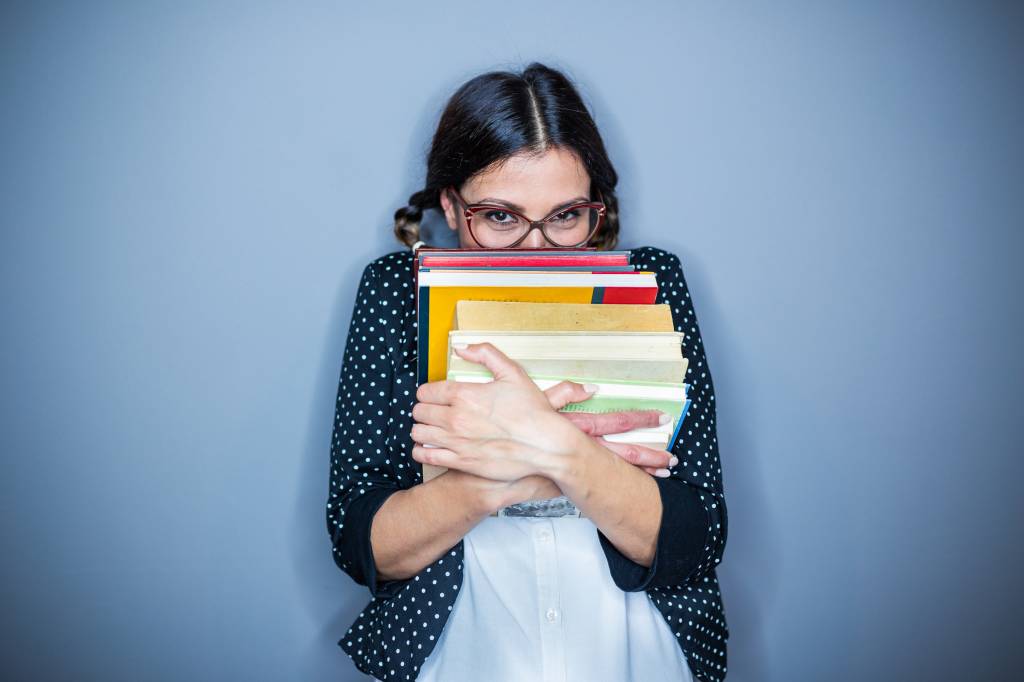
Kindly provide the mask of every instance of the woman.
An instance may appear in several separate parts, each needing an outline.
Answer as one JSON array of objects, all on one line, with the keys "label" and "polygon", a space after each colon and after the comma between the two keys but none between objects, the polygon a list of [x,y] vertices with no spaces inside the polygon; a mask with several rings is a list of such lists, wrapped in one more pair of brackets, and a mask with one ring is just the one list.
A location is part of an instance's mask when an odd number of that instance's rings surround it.
[{"label": "woman", "polygon": [[[727,521],[717,447],[713,383],[678,257],[650,246],[632,250],[632,263],[658,274],[658,303],[670,303],[676,330],[685,333],[683,353],[690,361],[686,379],[693,402],[672,452],[610,443],[599,436],[658,423],[656,415],[640,412],[588,418],[557,411],[590,395],[586,387],[566,381],[542,393],[517,365],[487,343],[457,349],[462,357],[489,367],[496,379],[491,384],[466,386],[440,381],[417,387],[412,249],[394,252],[369,263],[362,274],[343,360],[332,443],[327,523],[336,563],[374,597],[339,644],[361,670],[379,680],[723,680],[728,633],[715,571],[726,541]],[[428,159],[426,186],[395,214],[395,235],[409,247],[419,246],[419,222],[425,209],[440,208],[463,249],[512,245],[522,249],[567,244],[531,223],[555,215],[577,201],[602,201],[606,208],[605,219],[582,231],[579,244],[614,249],[619,231],[615,173],[593,120],[572,84],[559,72],[534,63],[521,73],[493,72],[469,80],[452,96],[443,112]],[[491,517],[499,507],[566,495],[586,517]],[[422,462],[448,467],[447,473],[423,484]],[[467,207],[494,206],[466,223]]]}]

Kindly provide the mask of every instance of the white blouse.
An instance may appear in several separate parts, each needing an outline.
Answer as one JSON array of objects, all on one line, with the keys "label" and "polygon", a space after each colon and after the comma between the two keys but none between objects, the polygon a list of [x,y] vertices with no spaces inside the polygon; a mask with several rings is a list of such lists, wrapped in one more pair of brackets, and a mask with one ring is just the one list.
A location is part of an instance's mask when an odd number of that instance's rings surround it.
[{"label": "white blouse", "polygon": [[614,584],[593,521],[575,516],[554,517],[486,517],[464,537],[464,579],[450,616],[431,654],[424,663],[416,680],[423,682],[456,682],[482,679],[515,682],[613,682],[659,680],[693,681],[682,649],[646,592],[624,592]]}]

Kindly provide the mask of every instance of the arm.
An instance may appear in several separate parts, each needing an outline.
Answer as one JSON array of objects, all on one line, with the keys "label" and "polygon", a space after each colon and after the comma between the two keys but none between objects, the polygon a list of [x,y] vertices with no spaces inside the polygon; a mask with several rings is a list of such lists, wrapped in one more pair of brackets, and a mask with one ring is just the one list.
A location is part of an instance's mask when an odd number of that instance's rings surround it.
[{"label": "arm", "polygon": [[476,524],[502,506],[527,500],[551,498],[562,494],[550,480],[540,476],[529,476],[510,482],[492,480],[452,469],[427,482],[390,496],[378,512],[372,524],[371,536],[378,577],[385,575],[391,579],[406,580],[433,563],[464,537]]},{"label": "arm", "polygon": [[508,483],[451,471],[421,485],[402,484],[397,465],[406,455],[387,435],[387,414],[394,378],[391,356],[395,346],[383,308],[379,307],[380,276],[374,263],[365,268],[360,281],[345,348],[338,389],[331,447],[330,489],[325,512],[335,563],[359,584],[366,586],[374,598],[387,598],[397,593],[410,579],[451,549],[475,524],[500,506],[525,499],[549,497],[560,494],[551,482],[538,476]]},{"label": "arm", "polygon": [[499,480],[511,480],[536,473],[551,480],[596,523],[614,582],[626,592],[693,582],[710,572],[720,560],[727,527],[714,424],[714,395],[699,334],[677,257],[661,252],[662,256],[644,260],[661,270],[659,297],[671,304],[677,330],[686,332],[683,352],[690,360],[687,382],[691,384],[691,404],[682,433],[672,449],[680,464],[669,477],[642,481],[639,470],[614,460],[610,449],[582,438],[581,431],[555,412],[522,369],[487,342],[455,349],[463,358],[486,366],[496,379],[486,384],[460,384],[444,381],[428,383],[418,388],[412,435],[417,444],[433,444],[434,448],[414,447],[412,455],[416,460]]},{"label": "arm", "polygon": [[[685,334],[682,352],[690,361],[686,377],[692,401],[678,439],[670,449],[679,460],[679,465],[670,471],[670,477],[654,479],[662,512],[657,534],[655,557],[650,565],[639,556],[626,535],[614,525],[599,526],[599,536],[614,582],[624,591],[637,591],[658,587],[673,586],[700,580],[721,561],[727,537],[728,523],[718,448],[714,388],[693,306],[678,257],[673,254],[643,249],[644,267],[657,271],[659,280],[658,303],[670,303],[675,329]],[[638,498],[637,507],[649,510],[652,502],[650,498]],[[631,525],[636,527],[644,525],[635,518]]]},{"label": "arm", "polygon": [[474,524],[489,513],[492,494],[468,476],[442,476],[424,485],[402,484],[397,465],[406,456],[388,435],[387,423],[395,372],[391,356],[396,346],[379,300],[382,286],[375,262],[363,270],[347,337],[338,389],[331,447],[330,489],[326,507],[327,528],[331,536],[334,562],[359,584],[366,586],[374,598],[387,598],[397,593],[413,576],[453,547]]},{"label": "arm", "polygon": [[389,496],[371,521],[371,543],[378,579],[389,580],[407,580],[438,559],[460,541],[474,526],[491,513],[488,492],[477,484],[483,480],[452,469],[427,482]]},{"label": "arm", "polygon": [[380,284],[375,265],[371,262],[363,271],[346,340],[338,388],[330,454],[331,459],[329,493],[326,508],[326,523],[332,542],[332,553],[335,563],[357,583],[367,586],[373,597],[389,596],[400,588],[400,584],[378,584],[369,541],[370,523],[377,510],[387,499],[401,489],[399,476],[390,457],[384,432],[386,413],[374,419],[366,415],[376,404],[386,408],[389,403],[392,380],[392,367],[389,355],[390,340],[382,330],[383,311],[376,307],[375,300]]},{"label": "arm", "polygon": [[[648,475],[595,441],[554,410],[521,367],[488,342],[453,348],[463,358],[483,365],[495,376],[493,381],[481,384],[440,381],[420,385],[416,393],[420,402],[414,406],[412,436],[416,443],[412,455],[415,460],[498,480],[510,481],[533,476],[550,481],[595,522],[622,567],[628,567],[627,575],[618,574],[620,564],[609,562],[617,585],[623,590],[633,587],[631,570],[648,571],[667,581],[676,578],[674,562],[657,560],[657,550],[662,544],[680,541],[675,524],[692,520],[693,514],[661,514],[659,506],[671,512],[677,496],[661,497],[661,483],[652,485]],[[681,533],[683,542],[703,542],[702,533]],[[622,549],[614,548],[603,533],[611,534]]]},{"label": "arm", "polygon": [[707,533],[707,515],[698,492],[677,479],[652,477],[591,439],[583,436],[567,457],[550,459],[544,472],[583,513],[595,523],[614,582],[626,592],[682,583],[699,561]]},{"label": "arm", "polygon": [[568,456],[549,460],[552,466],[544,472],[563,492],[613,543],[626,558],[645,567],[650,566],[654,560],[662,514],[662,508],[658,485],[652,477],[582,434]]}]

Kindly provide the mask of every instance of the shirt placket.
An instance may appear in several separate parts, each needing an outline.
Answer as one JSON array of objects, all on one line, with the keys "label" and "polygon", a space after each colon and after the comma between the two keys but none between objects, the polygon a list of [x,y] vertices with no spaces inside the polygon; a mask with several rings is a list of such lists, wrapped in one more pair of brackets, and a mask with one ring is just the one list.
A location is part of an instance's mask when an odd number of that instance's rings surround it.
[{"label": "shirt placket", "polygon": [[533,523],[532,534],[536,567],[538,606],[538,615],[540,626],[542,673],[542,682],[567,682],[565,649],[564,620],[560,600],[558,569],[554,530],[554,524],[548,518]]}]

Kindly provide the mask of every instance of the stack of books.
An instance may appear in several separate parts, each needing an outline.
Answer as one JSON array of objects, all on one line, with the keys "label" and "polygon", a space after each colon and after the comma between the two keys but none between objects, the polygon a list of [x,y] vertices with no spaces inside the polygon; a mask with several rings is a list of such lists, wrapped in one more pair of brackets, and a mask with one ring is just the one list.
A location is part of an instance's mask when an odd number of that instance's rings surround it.
[{"label": "stack of books", "polygon": [[[494,380],[487,368],[463,359],[452,351],[452,344],[489,342],[519,364],[542,391],[564,380],[597,385],[598,389],[590,399],[564,407],[563,411],[602,412],[657,409],[672,417],[665,425],[605,436],[610,441],[641,444],[658,449],[670,449],[676,440],[690,403],[684,381],[688,360],[681,355],[682,334],[675,331],[669,305],[655,303],[658,287],[654,273],[636,270],[629,262],[629,251],[542,249],[446,250],[422,248],[417,251],[415,270],[417,299],[418,383],[433,381],[486,382]],[[580,516],[579,510],[565,497],[527,502],[497,510],[496,516]],[[444,472],[444,468],[423,464],[424,482]]]}]

